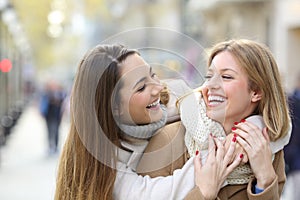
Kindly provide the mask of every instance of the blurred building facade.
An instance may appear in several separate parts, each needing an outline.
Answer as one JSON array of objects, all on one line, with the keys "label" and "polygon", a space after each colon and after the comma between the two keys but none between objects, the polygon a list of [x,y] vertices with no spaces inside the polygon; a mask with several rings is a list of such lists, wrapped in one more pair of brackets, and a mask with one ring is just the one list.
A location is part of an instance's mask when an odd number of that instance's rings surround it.
[{"label": "blurred building facade", "polygon": [[[104,33],[103,28],[107,31],[102,36],[109,36],[109,33],[118,33],[138,27],[161,27],[175,30],[190,36],[206,48],[210,47],[214,43],[232,38],[247,38],[262,42],[268,45],[276,58],[287,91],[289,92],[294,87],[295,75],[300,69],[298,58],[300,50],[300,0],[193,0],[178,0],[174,1],[170,0],[144,0],[140,1],[136,0],[127,1],[115,0],[111,1],[104,1],[102,5],[106,6],[108,19],[105,23],[96,22],[94,27],[95,29],[94,33]],[[89,42],[102,41],[95,34]],[[152,37],[145,35],[144,36],[138,35],[146,40]],[[108,25],[104,27],[103,24]]]},{"label": "blurred building facade", "polygon": [[[131,0],[127,1],[119,0],[47,0],[48,7],[36,0],[0,0],[1,14],[1,59],[5,57],[20,57],[13,62],[21,62],[13,65],[17,67],[29,65],[28,52],[32,52],[35,67],[46,69],[48,74],[43,76],[43,72],[37,72],[41,81],[53,78],[53,74],[63,80],[67,79],[71,81],[79,60],[88,49],[116,34],[142,27],[159,27],[177,31],[185,34],[193,39],[206,49],[217,42],[233,38],[244,38],[253,39],[267,44],[274,53],[288,92],[294,87],[294,76],[300,68],[298,63],[298,56],[300,49],[300,0],[176,0]],[[17,12],[26,27],[24,29],[29,37],[29,42],[33,48],[28,51],[28,44],[22,45],[26,39],[20,39],[23,34],[15,34],[16,29],[13,23],[6,22],[8,9],[7,2],[13,2]],[[169,35],[162,35],[155,36],[145,32],[145,34],[137,35],[128,35],[135,40],[143,40],[145,45],[152,43],[154,38],[170,39]],[[33,29],[42,23],[43,18],[49,25],[59,25],[59,29],[48,29],[41,27],[44,35],[39,38],[37,34],[30,34],[37,29]],[[46,12],[42,12],[45,16],[40,17],[35,13],[28,14],[29,6],[39,5],[49,9],[48,22]],[[174,49],[184,46],[181,41],[171,40]],[[52,13],[61,13],[61,19],[49,19]],[[32,23],[33,17],[40,20],[37,24]],[[14,48],[7,48],[6,45],[15,43]],[[174,70],[178,69],[178,64],[171,62],[174,66]],[[29,67],[22,67],[22,69],[30,72]],[[23,18],[31,16],[27,21]],[[20,49],[16,51],[12,49]]]},{"label": "blurred building facade", "polygon": [[194,14],[199,21],[192,25],[196,26],[190,34],[196,36],[204,44],[208,46],[219,41],[232,38],[247,38],[262,42],[268,45],[275,56],[288,93],[294,87],[295,77],[300,70],[299,58],[300,46],[300,0],[289,0],[285,1],[279,0],[212,0],[208,1],[190,0],[187,4],[189,12]]},{"label": "blurred building facade", "polygon": [[0,0],[0,148],[2,144],[4,144],[10,132],[10,130],[14,125],[19,117],[25,104],[29,94],[28,87],[26,87],[31,79],[29,71],[31,70],[30,47],[21,23],[14,8],[8,1]]}]

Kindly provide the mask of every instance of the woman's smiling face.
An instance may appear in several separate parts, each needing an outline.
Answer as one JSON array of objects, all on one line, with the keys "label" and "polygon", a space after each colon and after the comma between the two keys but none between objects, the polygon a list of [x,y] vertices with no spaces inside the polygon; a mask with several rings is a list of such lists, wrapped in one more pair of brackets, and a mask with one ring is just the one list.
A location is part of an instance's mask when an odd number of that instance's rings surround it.
[{"label": "woman's smiling face", "polygon": [[159,121],[162,117],[163,113],[160,107],[160,93],[163,87],[160,82],[155,73],[153,73],[152,69],[138,54],[134,54],[127,57],[121,64],[121,78],[122,86],[120,90],[121,106],[121,117],[122,123],[131,124],[138,124],[138,125],[151,123],[152,122]]},{"label": "woman's smiling face", "polygon": [[207,115],[211,118],[223,124],[226,132],[229,132],[234,122],[237,122],[253,113],[257,105],[257,101],[258,101],[256,92],[250,90],[248,83],[248,76],[242,68],[236,61],[230,52],[224,51],[219,53],[213,58],[212,63],[207,73],[205,86],[203,90],[203,94],[207,107]]}]

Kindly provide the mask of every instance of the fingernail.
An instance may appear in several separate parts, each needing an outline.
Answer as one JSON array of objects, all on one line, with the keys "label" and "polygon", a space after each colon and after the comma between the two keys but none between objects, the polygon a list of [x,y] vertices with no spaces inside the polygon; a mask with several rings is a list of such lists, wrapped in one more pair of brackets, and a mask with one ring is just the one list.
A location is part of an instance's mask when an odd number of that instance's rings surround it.
[{"label": "fingernail", "polygon": [[199,153],[199,152],[197,149],[195,153],[196,153],[196,157]]},{"label": "fingernail", "polygon": [[238,125],[240,123],[238,122],[234,122],[234,125]]},{"label": "fingernail", "polygon": [[237,137],[237,134],[235,132],[233,136],[236,137]]},{"label": "fingernail", "polygon": [[243,119],[239,122],[243,122],[242,123],[247,121],[244,119]]},{"label": "fingernail", "polygon": [[235,131],[236,129],[236,127],[232,127],[232,131]]},{"label": "fingernail", "polygon": [[240,158],[242,159],[244,155],[242,154],[240,154]]},{"label": "fingernail", "polygon": [[232,142],[236,142],[236,137],[233,137]]}]

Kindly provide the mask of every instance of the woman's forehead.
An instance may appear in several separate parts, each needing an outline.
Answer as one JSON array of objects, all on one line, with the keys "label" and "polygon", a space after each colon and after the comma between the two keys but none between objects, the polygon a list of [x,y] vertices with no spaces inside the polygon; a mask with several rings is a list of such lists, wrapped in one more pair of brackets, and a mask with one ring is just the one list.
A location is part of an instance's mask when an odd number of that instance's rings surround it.
[{"label": "woman's forehead", "polygon": [[241,69],[240,65],[239,64],[236,60],[234,56],[229,52],[227,51],[223,51],[214,56],[210,65],[208,71],[225,71],[229,70],[240,71]]}]

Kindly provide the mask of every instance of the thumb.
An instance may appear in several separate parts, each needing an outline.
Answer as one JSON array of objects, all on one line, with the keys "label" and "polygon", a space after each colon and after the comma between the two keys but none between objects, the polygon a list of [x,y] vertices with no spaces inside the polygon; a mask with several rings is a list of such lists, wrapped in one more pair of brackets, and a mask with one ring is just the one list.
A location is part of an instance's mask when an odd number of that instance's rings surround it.
[{"label": "thumb", "polygon": [[268,133],[268,129],[269,128],[265,127],[263,129],[263,135],[267,141],[268,142],[270,142],[270,139]]},{"label": "thumb", "polygon": [[199,184],[201,183],[201,170],[202,166],[201,159],[199,153],[199,151],[196,151],[196,156],[194,158],[194,170],[195,182],[195,186],[196,184],[199,188]]},{"label": "thumb", "polygon": [[196,173],[197,169],[201,169],[202,166],[201,161],[200,154],[198,150],[196,151],[196,155],[194,159],[194,164],[195,171]]}]

